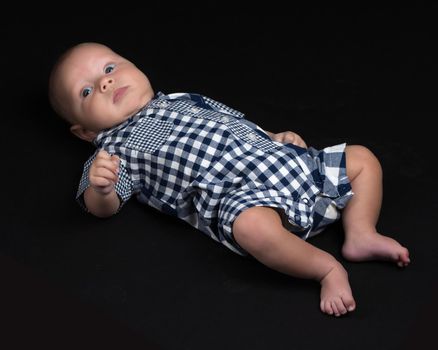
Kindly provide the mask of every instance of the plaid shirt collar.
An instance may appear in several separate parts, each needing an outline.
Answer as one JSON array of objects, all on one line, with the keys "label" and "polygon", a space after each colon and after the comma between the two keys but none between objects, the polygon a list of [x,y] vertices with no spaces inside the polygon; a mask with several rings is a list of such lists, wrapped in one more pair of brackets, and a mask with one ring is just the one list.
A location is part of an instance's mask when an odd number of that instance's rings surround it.
[{"label": "plaid shirt collar", "polygon": [[148,108],[149,104],[153,101],[159,99],[168,99],[166,100],[174,99],[174,96],[170,97],[159,91],[155,95],[148,103],[137,112],[130,117],[126,120],[119,124],[111,128],[105,129],[98,133],[97,137],[93,140],[93,144],[97,147],[101,144],[104,139],[113,134],[124,128],[130,124],[137,121],[142,115],[142,111]]},{"label": "plaid shirt collar", "polygon": [[[158,91],[152,99],[143,107],[137,112],[121,123],[111,128],[101,131],[93,141],[94,144],[97,148],[102,143],[104,139],[121,130],[131,124],[135,122],[144,115],[144,111],[149,108],[149,106],[158,100],[176,101],[181,100],[190,101],[191,105],[211,110],[217,110],[221,112],[230,114],[238,118],[244,118],[244,114],[229,107],[223,104],[198,94],[190,93],[179,93],[165,94],[160,91]],[[166,108],[167,104],[164,104],[163,108]]]}]

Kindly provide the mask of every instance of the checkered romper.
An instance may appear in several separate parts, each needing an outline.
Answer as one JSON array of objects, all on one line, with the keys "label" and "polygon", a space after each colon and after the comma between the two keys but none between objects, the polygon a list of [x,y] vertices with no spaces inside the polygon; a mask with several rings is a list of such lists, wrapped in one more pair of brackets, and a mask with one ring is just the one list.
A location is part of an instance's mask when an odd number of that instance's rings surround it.
[{"label": "checkered romper", "polygon": [[232,233],[233,222],[242,211],[254,206],[265,206],[274,208],[281,214],[285,227],[305,240],[339,218],[339,210],[344,207],[353,194],[345,169],[345,143],[320,150],[312,148],[305,149],[291,144],[283,144],[272,141],[262,129],[245,119],[243,114],[223,104],[198,94],[178,93],[166,95],[159,92],[144,108],[119,125],[101,132],[94,141],[97,151],[86,161],[77,194],[78,201],[85,208],[82,194],[89,185],[88,172],[91,164],[100,148],[119,156],[121,160],[118,180],[115,189],[121,201],[121,207],[134,193],[139,201],[168,214],[181,218],[238,254],[248,254],[235,240]]}]

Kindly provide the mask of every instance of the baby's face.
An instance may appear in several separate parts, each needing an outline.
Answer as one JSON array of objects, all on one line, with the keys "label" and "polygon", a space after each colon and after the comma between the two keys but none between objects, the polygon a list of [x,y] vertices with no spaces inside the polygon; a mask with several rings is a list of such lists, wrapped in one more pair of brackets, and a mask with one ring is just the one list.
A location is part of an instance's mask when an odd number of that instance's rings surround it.
[{"label": "baby's face", "polygon": [[95,44],[83,44],[75,48],[60,66],[55,82],[57,97],[59,101],[73,118],[76,123],[89,130],[95,132],[112,127],[122,122],[141,109],[145,104],[151,100],[154,94],[150,82],[143,72],[138,69],[133,63],[115,53],[106,46]]}]

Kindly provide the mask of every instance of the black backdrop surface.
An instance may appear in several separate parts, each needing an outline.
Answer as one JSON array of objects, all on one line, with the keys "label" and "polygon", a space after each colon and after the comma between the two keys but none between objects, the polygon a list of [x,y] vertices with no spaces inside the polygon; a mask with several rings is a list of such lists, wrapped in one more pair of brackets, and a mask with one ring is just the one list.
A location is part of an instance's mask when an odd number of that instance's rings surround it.
[{"label": "black backdrop surface", "polygon": [[[3,198],[0,240],[0,318],[3,324],[0,335],[9,348],[22,348],[29,343],[62,348],[97,347],[183,349],[335,349],[399,349],[428,344],[436,338],[431,330],[437,310],[438,273],[435,131],[431,124],[436,115],[436,53],[435,12],[433,8],[380,8],[292,10],[283,15],[281,9],[256,14],[231,12],[218,14],[212,6],[189,13],[171,13],[159,6],[152,10],[106,8],[95,12],[57,10],[46,19],[29,9],[5,14],[2,24],[1,84],[2,108],[2,158]],[[84,214],[73,200],[84,162],[92,151],[92,146],[74,138],[49,107],[46,94],[47,78],[52,63],[65,48],[83,41],[100,41],[136,63],[149,77],[157,92],[196,92],[210,96],[246,113],[247,118],[272,131],[295,130],[308,144],[318,148],[342,142],[366,145],[380,158],[384,173],[384,200],[378,229],[410,248],[413,264],[403,271],[390,264],[378,262],[350,263],[341,258],[342,228],[337,223],[311,241],[336,256],[347,268],[358,307],[351,315],[337,319],[319,313],[319,285],[279,274],[248,258],[240,257],[183,223],[130,201],[119,214],[105,221]]]}]

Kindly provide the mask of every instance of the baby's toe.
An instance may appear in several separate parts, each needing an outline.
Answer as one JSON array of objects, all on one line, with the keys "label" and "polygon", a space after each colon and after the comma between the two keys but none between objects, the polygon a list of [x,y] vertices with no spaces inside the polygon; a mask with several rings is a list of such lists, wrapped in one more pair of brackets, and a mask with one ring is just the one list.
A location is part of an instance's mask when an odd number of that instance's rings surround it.
[{"label": "baby's toe", "polygon": [[338,317],[339,315],[340,317],[340,311],[339,311],[337,303],[333,300],[331,303],[331,306],[333,310],[334,315]]},{"label": "baby's toe", "polygon": [[407,266],[410,263],[409,252],[406,248],[403,248],[400,252],[398,256],[398,263],[397,261],[398,266],[403,267]]},{"label": "baby's toe", "polygon": [[356,306],[355,302],[352,296],[343,296],[342,299],[344,305],[346,309],[346,310],[350,312],[355,310]]},{"label": "baby's toe", "polygon": [[330,301],[324,300],[322,301],[321,302],[321,311],[324,313],[331,315],[333,314],[333,310]]},{"label": "baby's toe", "polygon": [[336,306],[337,312],[338,310],[337,316],[343,315],[347,313],[347,309],[343,302],[344,301],[340,298],[336,298],[338,299],[335,299],[334,303]]}]

